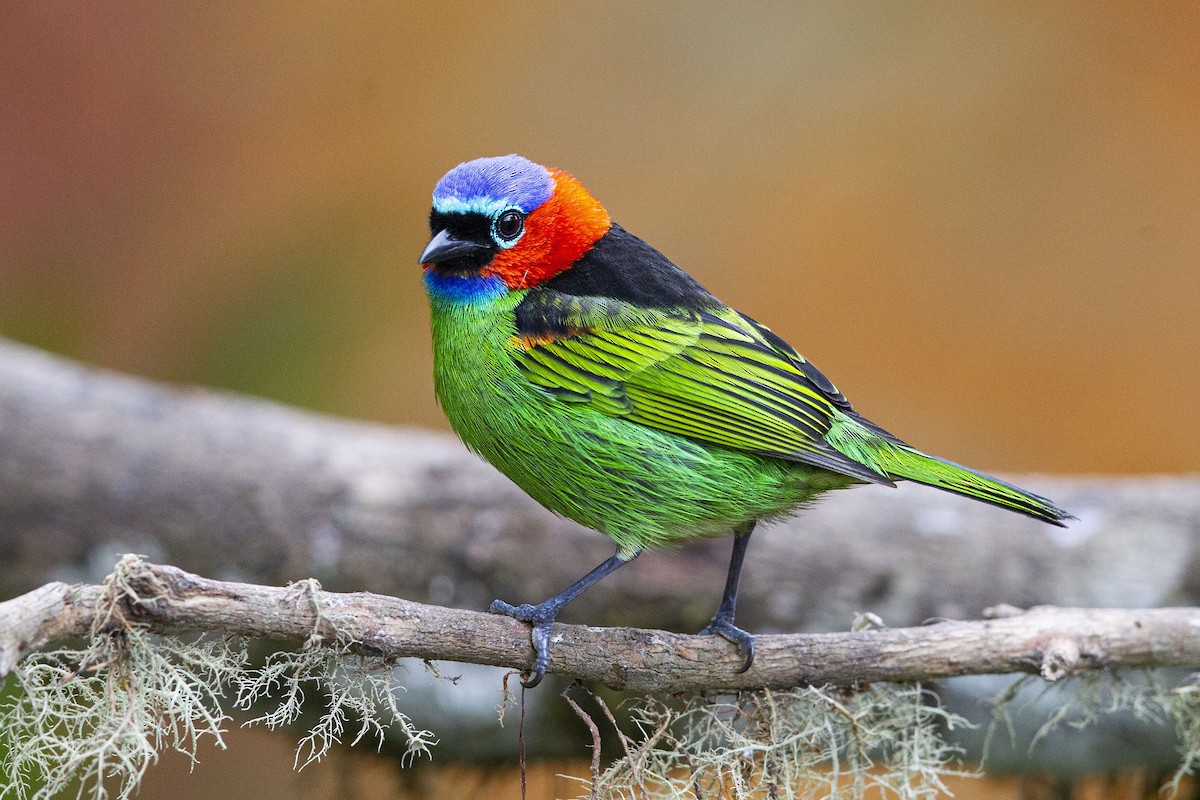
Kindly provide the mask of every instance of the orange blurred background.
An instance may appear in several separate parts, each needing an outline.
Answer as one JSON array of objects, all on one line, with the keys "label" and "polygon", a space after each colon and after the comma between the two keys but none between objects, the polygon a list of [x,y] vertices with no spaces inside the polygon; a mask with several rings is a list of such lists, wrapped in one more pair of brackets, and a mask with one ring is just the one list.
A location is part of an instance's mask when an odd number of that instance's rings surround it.
[{"label": "orange blurred background", "polygon": [[1121,3],[898,4],[326,3],[187,4],[68,2],[8,2],[0,26],[0,334],[117,369],[161,379],[230,388],[341,415],[446,428],[433,397],[426,307],[416,259],[426,241],[429,192],[443,171],[470,157],[516,152],[575,173],[627,228],[652,242],[731,304],[767,323],[820,366],[864,413],[918,446],[986,470],[1087,473],[1200,470],[1200,375],[1200,5]]},{"label": "orange blurred background", "polygon": [[983,469],[1070,472],[1180,471],[1200,468],[1195,357],[1200,348],[1200,7],[1189,4],[653,4],[259,4],[249,7],[59,2],[10,4],[0,27],[0,334],[111,367],[157,378],[236,389],[343,415],[445,428],[431,389],[427,315],[416,259],[424,243],[430,190],[443,171],[465,159],[514,151],[576,173],[623,225],[656,245],[727,301],[772,326],[829,374],[864,413],[916,444]]}]

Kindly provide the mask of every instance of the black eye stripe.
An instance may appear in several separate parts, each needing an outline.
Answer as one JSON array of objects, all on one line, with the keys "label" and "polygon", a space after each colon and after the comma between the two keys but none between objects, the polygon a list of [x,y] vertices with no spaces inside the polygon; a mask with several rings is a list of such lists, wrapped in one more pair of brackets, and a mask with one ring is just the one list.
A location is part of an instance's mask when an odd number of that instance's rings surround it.
[{"label": "black eye stripe", "polygon": [[484,243],[491,241],[491,223],[489,219],[479,214],[448,214],[432,211],[430,217],[431,234],[435,234],[442,230],[447,230],[457,238]]},{"label": "black eye stripe", "polygon": [[429,222],[432,236],[445,229],[456,239],[506,247],[510,246],[518,240],[524,231],[525,215],[518,209],[509,208],[494,219],[478,213],[443,213],[432,209]]}]

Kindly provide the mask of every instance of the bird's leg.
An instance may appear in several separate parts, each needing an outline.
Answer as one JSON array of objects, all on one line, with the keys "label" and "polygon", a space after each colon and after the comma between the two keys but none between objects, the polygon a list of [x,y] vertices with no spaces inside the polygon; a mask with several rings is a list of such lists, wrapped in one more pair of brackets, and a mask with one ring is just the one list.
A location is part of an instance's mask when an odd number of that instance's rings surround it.
[{"label": "bird's leg", "polygon": [[525,604],[514,606],[499,600],[493,601],[488,610],[492,613],[506,615],[532,625],[531,641],[536,654],[530,678],[522,683],[526,688],[532,688],[542,681],[549,664],[549,647],[552,625],[559,611],[584,591],[633,558],[623,559],[620,554],[616,554],[555,596],[538,605]]},{"label": "bird's leg", "polygon": [[726,583],[720,606],[710,622],[699,634],[704,635],[718,635],[733,643],[744,656],[745,660],[738,673],[747,671],[753,663],[755,653],[754,636],[734,625],[739,580],[746,550],[756,522],[752,520],[734,529],[733,549]]}]

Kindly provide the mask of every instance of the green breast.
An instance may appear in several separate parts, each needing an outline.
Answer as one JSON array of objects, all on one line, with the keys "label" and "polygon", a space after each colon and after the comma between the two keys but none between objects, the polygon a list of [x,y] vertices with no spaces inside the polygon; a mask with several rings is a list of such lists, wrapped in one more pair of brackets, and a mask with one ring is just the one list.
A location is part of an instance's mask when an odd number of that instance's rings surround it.
[{"label": "green breast", "polygon": [[820,491],[849,484],[849,480],[797,463],[709,446],[598,412],[584,403],[564,402],[526,381],[511,357],[515,327],[514,309],[525,293],[515,291],[487,303],[455,303],[431,298],[435,387],[449,422],[462,440],[547,508],[614,538],[623,553],[630,556],[642,548],[729,533],[732,526],[747,520],[781,516]]}]

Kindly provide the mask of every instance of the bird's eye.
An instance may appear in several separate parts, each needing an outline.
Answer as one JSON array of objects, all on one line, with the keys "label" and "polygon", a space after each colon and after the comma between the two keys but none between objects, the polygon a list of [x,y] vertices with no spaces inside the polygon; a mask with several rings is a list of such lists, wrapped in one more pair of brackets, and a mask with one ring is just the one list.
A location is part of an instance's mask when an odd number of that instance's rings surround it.
[{"label": "bird's eye", "polygon": [[520,211],[513,209],[502,212],[496,220],[494,227],[496,235],[502,240],[509,242],[513,241],[522,233],[524,225],[524,217]]}]

